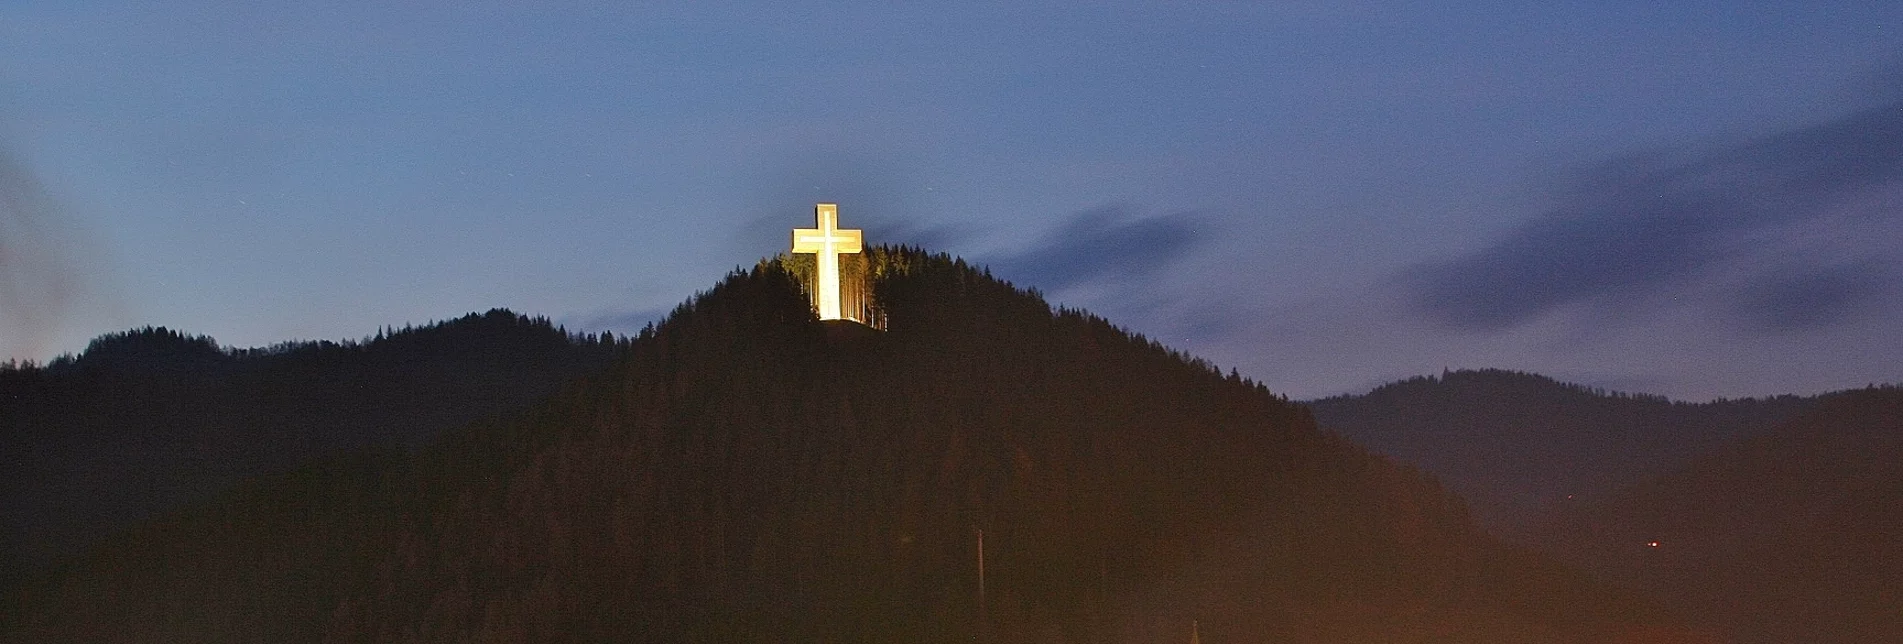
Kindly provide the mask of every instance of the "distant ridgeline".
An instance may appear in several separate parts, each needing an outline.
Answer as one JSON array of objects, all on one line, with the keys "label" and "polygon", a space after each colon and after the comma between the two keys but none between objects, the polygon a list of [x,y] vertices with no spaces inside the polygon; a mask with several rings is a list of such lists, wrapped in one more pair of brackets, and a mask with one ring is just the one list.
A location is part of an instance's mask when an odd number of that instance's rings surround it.
[{"label": "distant ridgeline", "polygon": [[1773,427],[1813,405],[1814,399],[1789,396],[1694,403],[1676,402],[1660,396],[1614,392],[1568,383],[1535,374],[1489,369],[1445,372],[1438,377],[1423,376],[1383,385],[1365,394],[1337,396],[1308,402],[1320,422],[1377,451],[1433,472],[1474,506],[1483,522],[1510,533],[1549,506],[1601,494],[1666,471],[1730,441]]},{"label": "distant ridgeline", "polygon": [[149,326],[96,336],[80,354],[63,354],[42,365],[29,361],[0,363],[0,372],[29,372],[41,369],[56,373],[76,369],[113,369],[144,368],[170,370],[277,356],[305,357],[328,353],[446,353],[479,350],[509,352],[541,350],[572,345],[614,345],[617,341],[612,334],[573,334],[544,317],[533,317],[498,308],[426,325],[382,328],[375,335],[356,340],[319,340],[287,341],[256,348],[225,347],[209,336],[191,334],[161,326]]},{"label": "distant ridgeline", "polygon": [[45,364],[0,364],[0,592],[27,572],[52,568],[84,548],[151,515],[206,500],[250,477],[285,471],[342,451],[416,448],[444,431],[492,416],[517,413],[579,375],[604,368],[632,343],[627,337],[573,334],[545,319],[498,309],[422,326],[385,329],[361,340],[285,342],[253,349],[222,347],[212,338],[157,326],[101,335],[79,355],[63,355]]}]

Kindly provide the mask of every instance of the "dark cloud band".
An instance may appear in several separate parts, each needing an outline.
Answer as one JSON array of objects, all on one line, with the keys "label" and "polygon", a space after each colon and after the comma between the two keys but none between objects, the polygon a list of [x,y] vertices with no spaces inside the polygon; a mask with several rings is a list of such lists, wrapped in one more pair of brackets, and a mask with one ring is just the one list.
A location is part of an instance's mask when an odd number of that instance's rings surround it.
[{"label": "dark cloud band", "polygon": [[1800,274],[1766,280],[1743,289],[1735,306],[1737,315],[1751,330],[1763,333],[1790,333],[1821,327],[1854,313],[1866,303],[1883,296],[1884,286],[1890,277],[1882,266],[1860,263],[1848,265],[1825,267]]},{"label": "dark cloud band", "polygon": [[[1452,328],[1487,331],[1511,327],[1573,302],[1640,296],[1709,267],[1735,260],[1726,242],[1750,231],[1814,220],[1856,192],[1903,180],[1903,101],[1838,119],[1704,152],[1676,162],[1647,164],[1635,158],[1609,162],[1564,195],[1558,207],[1519,226],[1494,244],[1470,255],[1418,266],[1399,279],[1409,300],[1425,315]],[[1779,306],[1791,300],[1774,286],[1745,297],[1742,306]],[[1877,289],[1845,288],[1834,297],[1852,299],[1876,294]],[[1833,300],[1824,310],[1848,310],[1850,302]]]},{"label": "dark cloud band", "polygon": [[1132,280],[1144,278],[1195,249],[1203,241],[1196,229],[1196,217],[1186,213],[1135,219],[1117,207],[1103,207],[1080,212],[1034,247],[989,263],[996,273],[1015,282],[1048,290],[1058,290],[1091,282]]}]

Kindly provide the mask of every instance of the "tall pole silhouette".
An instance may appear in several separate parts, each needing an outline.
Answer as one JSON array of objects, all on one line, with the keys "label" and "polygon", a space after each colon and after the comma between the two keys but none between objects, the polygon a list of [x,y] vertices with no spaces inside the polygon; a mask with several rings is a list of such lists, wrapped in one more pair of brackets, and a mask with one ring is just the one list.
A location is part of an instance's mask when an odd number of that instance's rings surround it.
[{"label": "tall pole silhouette", "polygon": [[978,636],[981,641],[988,641],[987,633],[988,633],[986,614],[985,583],[985,566],[983,532],[981,528],[977,530],[977,559],[978,581]]}]

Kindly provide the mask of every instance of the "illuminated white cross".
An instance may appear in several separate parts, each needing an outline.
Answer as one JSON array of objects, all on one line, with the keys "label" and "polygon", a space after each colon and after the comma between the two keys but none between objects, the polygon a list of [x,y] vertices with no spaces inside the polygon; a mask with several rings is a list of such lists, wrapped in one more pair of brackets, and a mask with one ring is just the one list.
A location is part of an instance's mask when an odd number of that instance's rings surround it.
[{"label": "illuminated white cross", "polygon": [[821,203],[816,205],[818,227],[810,229],[794,229],[792,233],[792,253],[815,253],[817,267],[815,285],[818,312],[820,320],[836,320],[842,318],[841,312],[838,255],[843,253],[850,254],[862,252],[862,233],[859,229],[837,229],[837,204]]}]

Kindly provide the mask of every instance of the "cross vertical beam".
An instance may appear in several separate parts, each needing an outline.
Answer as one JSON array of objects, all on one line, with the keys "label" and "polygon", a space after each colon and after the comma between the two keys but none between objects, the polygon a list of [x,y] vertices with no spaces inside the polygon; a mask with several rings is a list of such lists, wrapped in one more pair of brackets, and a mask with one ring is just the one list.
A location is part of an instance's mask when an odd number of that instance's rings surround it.
[{"label": "cross vertical beam", "polygon": [[842,320],[838,254],[862,253],[862,231],[857,229],[838,229],[837,224],[837,204],[819,202],[816,206],[817,228],[794,229],[792,233],[792,253],[814,253],[817,267],[814,289],[816,309],[821,320]]}]

